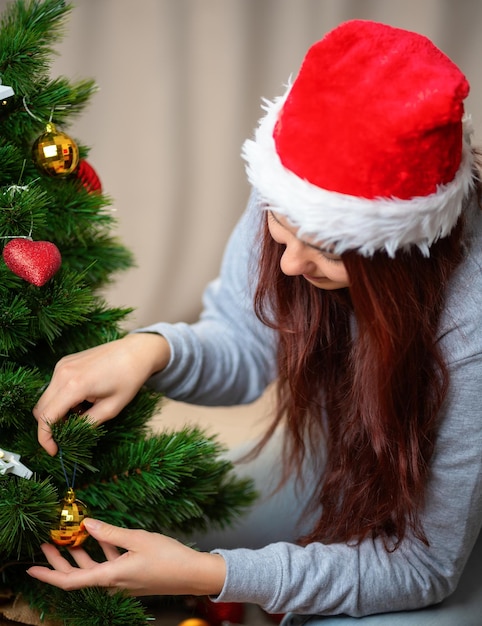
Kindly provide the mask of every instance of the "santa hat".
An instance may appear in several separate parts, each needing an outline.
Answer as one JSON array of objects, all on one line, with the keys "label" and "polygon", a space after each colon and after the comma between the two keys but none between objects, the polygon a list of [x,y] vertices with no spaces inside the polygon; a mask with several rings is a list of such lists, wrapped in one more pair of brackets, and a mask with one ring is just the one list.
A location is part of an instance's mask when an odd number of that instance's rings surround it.
[{"label": "santa hat", "polygon": [[468,124],[464,119],[463,101],[469,93],[468,82],[457,66],[425,37],[415,33],[371,21],[353,20],[340,25],[309,49],[298,76],[283,96],[268,104],[253,139],[245,142],[243,150],[249,180],[272,209],[287,218],[301,237],[308,236],[326,246],[333,245],[336,253],[354,248],[367,257],[382,249],[392,257],[397,249],[416,245],[428,256],[430,245],[439,238],[448,235],[460,215],[464,198],[473,184],[473,161]]}]

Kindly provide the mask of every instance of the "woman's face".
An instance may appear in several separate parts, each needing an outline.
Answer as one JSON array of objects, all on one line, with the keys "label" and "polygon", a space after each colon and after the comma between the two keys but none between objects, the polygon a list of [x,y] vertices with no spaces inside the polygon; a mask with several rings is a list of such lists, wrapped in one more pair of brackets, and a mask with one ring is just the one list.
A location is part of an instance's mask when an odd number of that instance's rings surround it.
[{"label": "woman's face", "polygon": [[268,227],[272,237],[277,243],[286,246],[280,262],[281,271],[287,276],[302,276],[309,282],[317,288],[331,290],[349,287],[348,275],[341,257],[307,240],[302,240],[297,237],[297,229],[289,224],[285,218],[273,211],[267,210]]}]

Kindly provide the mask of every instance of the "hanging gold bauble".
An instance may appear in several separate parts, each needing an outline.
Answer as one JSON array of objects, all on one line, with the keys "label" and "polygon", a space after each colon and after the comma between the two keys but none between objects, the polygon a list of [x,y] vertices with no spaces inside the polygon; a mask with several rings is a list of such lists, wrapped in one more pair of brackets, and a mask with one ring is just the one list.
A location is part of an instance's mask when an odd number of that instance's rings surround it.
[{"label": "hanging gold bauble", "polygon": [[66,134],[57,130],[54,124],[50,122],[47,123],[45,132],[37,138],[32,147],[32,157],[36,165],[44,172],[52,176],[65,176],[74,172],[78,165],[79,161],[79,152],[77,144]]},{"label": "hanging gold bauble", "polygon": [[206,621],[202,619],[194,618],[190,618],[186,620],[185,620],[178,624],[178,626],[210,626],[209,622]]},{"label": "hanging gold bauble", "polygon": [[76,498],[74,490],[69,488],[63,500],[60,504],[58,511],[59,516],[58,521],[50,530],[50,535],[53,542],[58,545],[63,546],[76,547],[83,543],[88,535],[83,523],[84,518],[88,517],[88,511],[86,505]]}]

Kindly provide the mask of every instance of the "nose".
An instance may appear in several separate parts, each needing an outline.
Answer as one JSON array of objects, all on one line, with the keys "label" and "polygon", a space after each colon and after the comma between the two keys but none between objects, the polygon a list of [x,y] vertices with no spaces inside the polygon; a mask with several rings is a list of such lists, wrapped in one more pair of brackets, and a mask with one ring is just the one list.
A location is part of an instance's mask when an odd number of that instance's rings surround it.
[{"label": "nose", "polygon": [[294,276],[306,274],[314,274],[316,270],[316,265],[310,258],[309,252],[304,244],[295,238],[287,244],[280,261],[280,268],[283,273],[288,276]]}]

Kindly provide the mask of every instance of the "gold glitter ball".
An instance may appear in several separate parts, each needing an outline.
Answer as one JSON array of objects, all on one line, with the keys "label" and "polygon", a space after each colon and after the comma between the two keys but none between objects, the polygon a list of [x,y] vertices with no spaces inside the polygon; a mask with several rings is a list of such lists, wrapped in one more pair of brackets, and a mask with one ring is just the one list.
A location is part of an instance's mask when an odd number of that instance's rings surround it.
[{"label": "gold glitter ball", "polygon": [[65,176],[70,174],[75,171],[79,163],[79,152],[77,144],[66,134],[57,130],[54,124],[48,122],[45,132],[37,138],[32,147],[32,158],[39,169],[52,176]]},{"label": "gold glitter ball", "polygon": [[50,532],[51,540],[57,545],[62,546],[75,547],[81,545],[88,535],[83,523],[84,518],[88,517],[88,510],[85,504],[76,498],[74,490],[70,487],[63,500],[60,504],[58,512],[59,513],[58,522],[51,528]]}]

